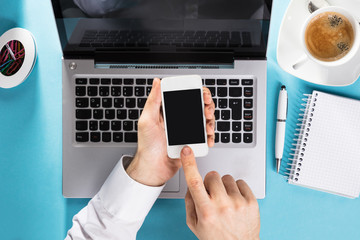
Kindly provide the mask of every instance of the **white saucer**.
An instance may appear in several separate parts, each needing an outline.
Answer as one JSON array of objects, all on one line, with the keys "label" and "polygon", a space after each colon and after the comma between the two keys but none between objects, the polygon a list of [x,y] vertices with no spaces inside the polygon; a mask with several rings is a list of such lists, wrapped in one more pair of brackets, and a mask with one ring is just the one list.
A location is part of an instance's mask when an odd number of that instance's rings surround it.
[{"label": "white saucer", "polygon": [[[356,81],[360,74],[360,50],[352,60],[345,65],[331,68],[327,68],[316,63],[310,60],[298,69],[294,70],[292,66],[304,55],[301,42],[301,30],[305,20],[310,14],[308,10],[308,0],[292,0],[289,5],[281,24],[279,33],[277,51],[277,59],[278,63],[283,70],[301,79],[318,84],[332,86],[344,86],[349,85]],[[360,21],[360,0],[327,0],[329,4],[346,8],[350,12]]]}]

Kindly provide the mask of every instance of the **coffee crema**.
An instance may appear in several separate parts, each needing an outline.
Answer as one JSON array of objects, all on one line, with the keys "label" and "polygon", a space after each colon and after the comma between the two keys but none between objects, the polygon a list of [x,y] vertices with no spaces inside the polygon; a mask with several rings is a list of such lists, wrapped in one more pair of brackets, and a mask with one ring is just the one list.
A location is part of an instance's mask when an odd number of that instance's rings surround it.
[{"label": "coffee crema", "polygon": [[350,22],[346,17],[339,13],[335,12],[325,12],[321,13],[310,20],[305,31],[305,40],[306,46],[309,52],[317,59],[323,61],[335,61],[340,59],[348,53],[352,47],[354,40],[354,31],[352,26]]}]

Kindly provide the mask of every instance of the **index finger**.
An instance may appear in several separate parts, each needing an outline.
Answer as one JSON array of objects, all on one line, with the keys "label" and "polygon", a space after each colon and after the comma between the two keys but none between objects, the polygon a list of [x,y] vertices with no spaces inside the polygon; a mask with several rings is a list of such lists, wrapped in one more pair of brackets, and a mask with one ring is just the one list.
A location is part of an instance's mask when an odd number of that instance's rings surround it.
[{"label": "index finger", "polygon": [[202,177],[201,176],[198,170],[195,158],[192,151],[190,147],[186,146],[182,149],[181,154],[181,160],[185,176],[186,181],[190,192],[196,207],[202,206],[203,204],[208,202],[210,200],[207,192],[203,183]]}]

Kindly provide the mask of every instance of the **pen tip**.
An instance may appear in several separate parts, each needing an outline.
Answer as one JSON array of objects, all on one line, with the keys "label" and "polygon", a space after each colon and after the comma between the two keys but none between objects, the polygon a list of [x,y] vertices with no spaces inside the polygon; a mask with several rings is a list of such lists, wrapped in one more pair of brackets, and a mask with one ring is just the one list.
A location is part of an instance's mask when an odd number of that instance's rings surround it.
[{"label": "pen tip", "polygon": [[281,89],[286,89],[286,87],[287,86],[283,85],[282,84]]},{"label": "pen tip", "polygon": [[280,171],[280,167],[281,167],[280,163],[280,159],[276,159],[276,165],[277,173],[281,172]]}]

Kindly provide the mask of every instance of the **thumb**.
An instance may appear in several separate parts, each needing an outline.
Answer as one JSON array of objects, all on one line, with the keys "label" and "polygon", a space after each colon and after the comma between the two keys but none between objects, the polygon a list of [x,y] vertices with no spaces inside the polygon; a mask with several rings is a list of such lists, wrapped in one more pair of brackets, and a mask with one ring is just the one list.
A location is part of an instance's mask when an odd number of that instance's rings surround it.
[{"label": "thumb", "polygon": [[154,78],[154,79],[151,91],[148,97],[145,105],[143,111],[144,114],[148,114],[152,117],[151,118],[157,119],[158,118],[161,105],[161,92],[160,79],[158,78]]}]

